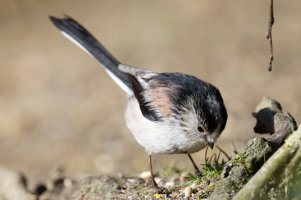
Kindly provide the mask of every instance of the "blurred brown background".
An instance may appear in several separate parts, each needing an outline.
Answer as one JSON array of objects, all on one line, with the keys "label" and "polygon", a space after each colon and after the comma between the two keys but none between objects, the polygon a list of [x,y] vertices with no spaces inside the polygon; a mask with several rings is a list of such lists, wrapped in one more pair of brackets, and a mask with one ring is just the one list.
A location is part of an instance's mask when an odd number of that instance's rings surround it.
[{"label": "blurred brown background", "polygon": [[[80,21],[86,27],[120,60],[127,64],[144,67],[156,71],[177,71],[194,75],[211,82],[220,88],[229,112],[229,119],[225,130],[218,142],[230,155],[233,151],[233,143],[239,151],[248,139],[254,137],[253,128],[255,121],[250,114],[259,100],[265,95],[275,98],[299,121],[301,117],[300,99],[301,95],[300,87],[301,24],[301,2],[297,0],[275,2],[275,12],[276,22],[273,30],[275,61],[272,73],[267,71],[268,55],[268,42],[265,37],[267,29],[269,1],[256,0],[252,1],[182,0],[127,0],[93,0],[89,1],[71,0],[54,1],[40,0],[0,0],[0,165],[10,168],[20,170],[37,180],[42,180],[57,166],[64,166],[68,175],[115,173],[120,172],[134,174],[148,169],[147,157],[142,148],[136,143],[126,127],[123,118],[126,96],[95,61],[73,44],[64,38],[48,19],[48,15],[61,16],[65,13]],[[157,156],[155,164],[157,169],[172,164],[191,167],[187,156]],[[204,151],[194,155],[198,163],[203,162]]]}]

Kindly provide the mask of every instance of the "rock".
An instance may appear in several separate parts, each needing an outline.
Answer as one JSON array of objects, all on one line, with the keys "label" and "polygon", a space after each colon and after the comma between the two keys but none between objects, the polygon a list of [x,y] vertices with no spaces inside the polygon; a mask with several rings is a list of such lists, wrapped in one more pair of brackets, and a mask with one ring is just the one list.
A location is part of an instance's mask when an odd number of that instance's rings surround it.
[{"label": "rock", "polygon": [[189,186],[193,189],[191,190],[196,190],[197,188],[197,187],[196,183],[193,183]]},{"label": "rock", "polygon": [[26,178],[21,174],[17,172],[3,168],[0,167],[0,200],[35,200],[34,195],[30,194],[26,187],[27,187]]},{"label": "rock", "polygon": [[149,171],[145,171],[143,172],[138,176],[141,178],[145,180],[147,180],[151,179],[151,172]]},{"label": "rock", "polygon": [[165,183],[165,187],[167,188],[171,188],[175,186],[175,182],[173,181],[169,181]]},{"label": "rock", "polygon": [[187,182],[191,176],[191,174],[187,172],[185,172],[181,174],[179,180],[181,185],[182,184],[183,184]]},{"label": "rock", "polygon": [[189,186],[188,186],[184,189],[183,193],[184,191],[184,198],[187,199],[191,197],[192,193],[192,188]]}]

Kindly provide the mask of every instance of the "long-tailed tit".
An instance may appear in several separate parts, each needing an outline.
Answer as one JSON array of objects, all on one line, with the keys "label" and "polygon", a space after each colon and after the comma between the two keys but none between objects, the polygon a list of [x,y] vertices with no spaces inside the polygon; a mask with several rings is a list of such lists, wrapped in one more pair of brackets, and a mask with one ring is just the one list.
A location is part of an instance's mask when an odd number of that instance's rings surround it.
[{"label": "long-tailed tit", "polygon": [[180,73],[160,73],[151,71],[122,64],[80,24],[72,18],[68,17],[61,19],[54,17],[49,17],[54,24],[62,33],[65,36],[84,50],[102,64],[109,75],[128,95],[128,101],[125,113],[126,124],[139,144],[144,147],[149,157],[153,185],[158,187],[154,179],[152,165],[151,155],[156,154],[187,154],[192,163],[197,175],[200,175],[200,171],[194,162],[190,154],[198,151],[208,146],[212,148],[216,140],[224,129],[227,121],[227,112],[221,95],[218,89],[214,86],[193,76]]}]

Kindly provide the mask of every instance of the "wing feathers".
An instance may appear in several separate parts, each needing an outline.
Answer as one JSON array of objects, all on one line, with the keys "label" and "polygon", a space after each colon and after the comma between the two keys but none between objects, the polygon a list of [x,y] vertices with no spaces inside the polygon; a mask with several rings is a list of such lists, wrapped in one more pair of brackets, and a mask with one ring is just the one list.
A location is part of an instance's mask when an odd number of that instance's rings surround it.
[{"label": "wing feathers", "polygon": [[145,117],[152,121],[159,121],[160,119],[155,110],[150,106],[149,101],[148,103],[144,97],[144,93],[145,91],[144,89],[139,82],[136,77],[130,74],[128,74],[130,80],[132,84],[132,88],[135,96],[138,101],[140,108],[141,111],[144,117]]}]

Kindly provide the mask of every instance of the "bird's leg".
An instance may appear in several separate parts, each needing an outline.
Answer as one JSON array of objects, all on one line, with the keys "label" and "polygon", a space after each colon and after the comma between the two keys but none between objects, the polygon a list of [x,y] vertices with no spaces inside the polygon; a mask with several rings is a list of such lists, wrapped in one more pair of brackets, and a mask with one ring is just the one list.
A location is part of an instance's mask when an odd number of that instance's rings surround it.
[{"label": "bird's leg", "polygon": [[163,187],[159,187],[156,182],[154,178],[152,163],[152,158],[150,154],[149,157],[149,161],[151,176],[152,183],[154,187],[158,190],[158,193],[163,194],[169,195],[168,194],[170,193],[167,189]]},{"label": "bird's leg", "polygon": [[152,183],[154,187],[159,188],[154,178],[153,170],[152,163],[152,158],[150,154],[149,156],[149,164],[150,168],[151,176]]},{"label": "bird's leg", "polygon": [[199,177],[203,176],[202,175],[202,174],[194,161],[190,154],[187,154],[194,168],[196,176]]}]

